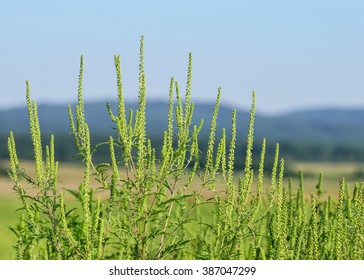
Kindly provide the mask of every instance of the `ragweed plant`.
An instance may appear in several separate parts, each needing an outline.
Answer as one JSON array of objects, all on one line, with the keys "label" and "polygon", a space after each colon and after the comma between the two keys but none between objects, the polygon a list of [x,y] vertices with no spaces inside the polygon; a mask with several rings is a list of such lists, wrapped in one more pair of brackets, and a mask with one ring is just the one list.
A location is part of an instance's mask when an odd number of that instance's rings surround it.
[{"label": "ragweed plant", "polygon": [[[352,194],[344,179],[341,180],[338,200],[323,198],[323,176],[320,175],[316,193],[307,199],[304,192],[303,173],[299,174],[299,184],[296,193],[291,181],[285,186],[284,176],[285,162],[279,155],[279,145],[277,144],[269,181],[266,178],[266,139],[262,141],[260,148],[260,160],[257,165],[253,165],[254,139],[254,127],[256,96],[253,91],[246,144],[237,142],[237,123],[241,121],[233,109],[230,128],[223,128],[220,134],[216,132],[222,89],[218,89],[216,101],[212,115],[206,154],[201,152],[199,134],[205,121],[194,122],[194,104],[191,96],[192,88],[192,55],[189,54],[186,89],[183,97],[178,83],[172,76],[169,87],[169,107],[161,151],[156,151],[146,129],[147,88],[144,64],[144,37],[140,42],[138,89],[139,105],[135,112],[126,108],[124,97],[120,55],[114,55],[118,107],[115,113],[108,103],[106,107],[115,129],[106,142],[92,146],[83,97],[84,59],[81,55],[78,85],[77,105],[68,107],[70,129],[79,152],[78,156],[83,165],[83,178],[78,187],[65,191],[57,188],[58,168],[54,150],[56,142],[52,135],[49,145],[43,146],[36,102],[31,100],[29,81],[26,82],[26,101],[29,115],[30,133],[33,145],[35,177],[29,176],[18,159],[14,133],[9,133],[8,144],[11,166],[9,176],[14,182],[14,188],[22,203],[22,215],[17,225],[11,228],[17,239],[14,245],[17,259],[364,259],[364,183],[356,184]],[[95,164],[94,155],[101,145],[108,147],[110,157],[108,162]],[[243,170],[236,170],[236,154],[245,152],[245,164]],[[76,202],[69,200],[68,192],[76,198]],[[99,186],[97,192],[92,186],[96,180]]]}]

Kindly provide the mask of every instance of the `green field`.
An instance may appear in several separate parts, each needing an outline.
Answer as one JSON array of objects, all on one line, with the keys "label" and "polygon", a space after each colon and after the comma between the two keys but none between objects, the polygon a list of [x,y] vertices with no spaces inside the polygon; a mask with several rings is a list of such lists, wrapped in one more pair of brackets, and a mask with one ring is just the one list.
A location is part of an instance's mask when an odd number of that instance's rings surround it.
[{"label": "green field", "polygon": [[0,259],[15,259],[15,253],[12,248],[14,244],[15,240],[14,234],[10,231],[9,227],[16,224],[20,213],[15,210],[21,206],[19,202],[16,198],[2,195],[0,198],[0,213],[1,211],[0,220]]},{"label": "green field", "polygon": [[[288,187],[288,178],[291,176],[294,190],[298,189],[298,172],[303,170],[304,176],[304,184],[306,196],[309,197],[310,193],[315,191],[315,187],[317,183],[320,172],[324,173],[323,182],[323,188],[326,196],[330,195],[337,198],[339,187],[339,183],[340,177],[345,177],[347,182],[352,186],[357,182],[364,181],[364,177],[361,172],[364,168],[364,164],[352,163],[324,163],[302,162],[287,162],[286,166],[288,170],[284,187]],[[0,259],[14,259],[15,255],[15,251],[12,247],[14,244],[14,235],[8,227],[16,225],[20,216],[22,211],[16,211],[21,205],[15,193],[12,189],[12,182],[3,174],[0,178],[0,209],[1,213],[0,218]],[[61,163],[59,169],[59,178],[58,187],[60,191],[66,188],[71,188],[76,189],[82,180],[83,170],[83,166],[67,163]],[[29,174],[34,175],[33,163],[29,162],[23,162],[22,164]],[[0,161],[0,168],[5,171],[10,165],[5,161]],[[266,178],[264,186],[268,187],[270,182],[270,178]],[[90,185],[97,189],[97,183],[94,179]],[[199,183],[195,181],[195,186]],[[236,175],[240,175],[238,171]],[[206,196],[210,195],[206,193]]]}]

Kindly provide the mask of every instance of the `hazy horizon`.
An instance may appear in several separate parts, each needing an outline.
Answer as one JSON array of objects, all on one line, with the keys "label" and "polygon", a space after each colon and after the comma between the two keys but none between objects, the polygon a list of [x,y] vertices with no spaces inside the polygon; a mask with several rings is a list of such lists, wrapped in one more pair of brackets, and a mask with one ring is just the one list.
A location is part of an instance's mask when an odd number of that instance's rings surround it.
[{"label": "hazy horizon", "polygon": [[77,98],[77,84],[80,54],[85,57],[84,91],[85,100],[116,100],[116,91],[113,54],[120,54],[126,100],[135,99],[138,91],[137,77],[138,71],[139,39],[142,34],[145,38],[145,69],[147,77],[147,93],[150,100],[167,99],[171,75],[180,82],[182,93],[185,85],[189,51],[193,53],[192,99],[214,102],[218,87],[222,86],[222,102],[238,109],[248,109],[251,101],[251,91],[255,91],[257,95],[257,112],[272,115],[313,108],[364,108],[364,29],[364,1],[290,1],[286,0],[270,1],[192,1],[174,2],[161,0],[124,2],[111,0],[106,2],[90,0],[51,2],[43,0],[29,1],[10,1],[3,3],[0,13],[1,62],[0,67],[0,109],[23,106],[25,102],[25,79],[30,81],[32,98],[39,103],[73,103]]},{"label": "hazy horizon", "polygon": [[[342,111],[364,111],[364,106],[335,106],[324,105],[320,106],[313,106],[293,108],[288,109],[275,112],[266,112],[260,109],[258,105],[255,112],[261,116],[269,117],[282,116],[294,113],[308,112],[319,111],[329,111],[333,110]],[[75,106],[77,103],[77,99],[72,100],[58,101],[46,101],[48,100],[38,101],[36,99],[38,107],[47,106],[64,106],[65,108],[69,105]],[[238,107],[231,102],[226,102],[222,100],[219,106],[229,107],[227,108],[235,109],[246,112],[250,110],[250,103],[245,106]],[[105,103],[105,111],[107,103],[117,102],[117,97],[114,98],[102,99],[84,99],[86,104],[96,103],[98,104]],[[26,109],[26,105],[25,101],[18,104],[7,105],[9,106],[0,107],[0,112],[7,111],[22,109]],[[197,100],[192,97],[192,101],[196,103],[209,105],[213,106],[215,104],[213,100],[202,100],[204,99]],[[149,102],[157,103],[158,102],[168,103],[167,99],[160,98],[156,98],[150,99],[147,98],[147,107]],[[135,103],[139,101],[136,99],[125,99],[126,104]]]}]

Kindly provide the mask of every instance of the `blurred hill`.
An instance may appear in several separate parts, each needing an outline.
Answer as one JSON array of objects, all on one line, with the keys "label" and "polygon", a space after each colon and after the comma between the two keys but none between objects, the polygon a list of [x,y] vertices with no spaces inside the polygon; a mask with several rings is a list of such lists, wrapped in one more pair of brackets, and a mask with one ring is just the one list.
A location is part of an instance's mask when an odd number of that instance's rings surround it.
[{"label": "blurred hill", "polygon": [[[255,138],[258,144],[264,136],[272,147],[276,142],[280,143],[283,156],[299,160],[363,160],[364,152],[364,110],[336,109],[315,109],[283,114],[275,117],[257,114],[255,121]],[[69,134],[70,130],[67,105],[43,105],[38,107],[42,135],[46,138],[51,134],[56,134],[56,146],[64,160],[70,159],[68,153],[74,152],[72,138]],[[10,130],[14,132],[18,146],[21,145],[21,153],[26,157],[31,156],[31,145],[27,144],[30,138],[29,133],[28,114],[25,107],[5,110],[0,110],[0,157],[7,157],[6,140]],[[85,103],[85,115],[95,142],[106,138],[110,135],[115,134],[114,125],[111,121],[106,108],[106,102]],[[158,147],[167,125],[168,102],[150,101],[147,104],[147,126],[148,134]],[[205,120],[200,140],[203,149],[204,144],[207,140],[212,113],[215,105],[196,102],[193,122],[198,124],[201,119]],[[237,110],[237,127],[239,148],[244,148],[249,119],[249,112]],[[231,129],[231,120],[232,108],[221,104],[217,124],[219,132],[225,126],[228,136]],[[134,114],[138,107],[138,103],[126,102],[126,110],[132,109]],[[117,112],[117,103],[110,103],[111,107],[115,115]]]}]

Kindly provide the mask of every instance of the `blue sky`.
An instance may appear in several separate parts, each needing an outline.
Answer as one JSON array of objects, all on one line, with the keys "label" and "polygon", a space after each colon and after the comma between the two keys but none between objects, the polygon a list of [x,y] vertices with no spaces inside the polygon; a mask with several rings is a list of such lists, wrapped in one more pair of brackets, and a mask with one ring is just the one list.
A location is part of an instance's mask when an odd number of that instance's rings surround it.
[{"label": "blue sky", "polygon": [[169,80],[172,75],[184,86],[189,52],[193,53],[193,100],[214,101],[219,85],[223,91],[222,101],[237,108],[249,108],[252,89],[257,93],[257,108],[261,113],[274,114],[301,109],[321,107],[364,107],[364,1],[289,0],[213,1],[186,0],[182,1],[112,1],[74,0],[52,1],[47,0],[17,1],[1,1],[0,8],[0,108],[23,106],[25,102],[25,79],[31,81],[32,97],[40,103],[73,103],[76,99],[79,58],[82,53],[85,59],[84,95],[86,100],[116,100],[116,92],[113,54],[121,54],[123,78],[126,98],[135,99],[137,95],[137,83],[139,40],[141,35],[145,35],[145,66],[147,77],[147,90],[150,99],[166,99],[168,95]]}]

